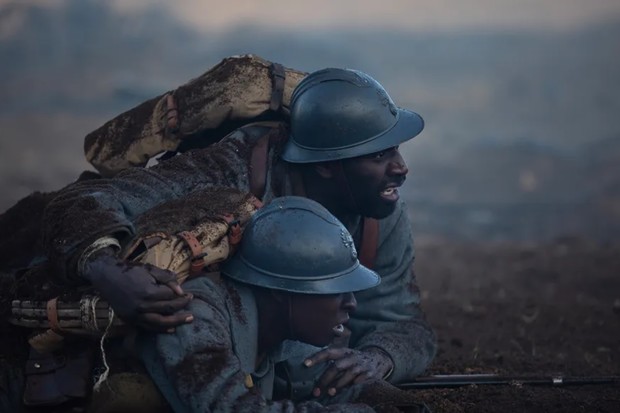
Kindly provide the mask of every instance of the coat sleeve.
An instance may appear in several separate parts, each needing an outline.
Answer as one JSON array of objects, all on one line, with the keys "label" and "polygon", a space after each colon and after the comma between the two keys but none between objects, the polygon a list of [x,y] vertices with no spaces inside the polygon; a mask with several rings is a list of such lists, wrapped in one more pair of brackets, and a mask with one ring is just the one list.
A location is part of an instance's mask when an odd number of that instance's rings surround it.
[{"label": "coat sleeve", "polygon": [[193,322],[177,328],[175,334],[162,334],[144,333],[138,341],[140,357],[153,380],[175,412],[191,413],[220,412],[274,412],[301,412],[308,413],[329,411],[352,412],[374,412],[369,406],[348,404],[326,407],[313,400],[296,404],[289,400],[269,401],[258,391],[247,387],[246,380],[247,374],[241,370],[241,362],[233,350],[230,314],[226,308],[225,299],[220,293],[205,291],[216,287],[207,280],[197,279],[187,283],[186,287],[195,295],[189,309],[195,317]]},{"label": "coat sleeve", "polygon": [[248,172],[252,148],[256,138],[243,130],[238,130],[220,142],[206,148],[192,151],[176,156],[150,168],[130,168],[109,179],[99,179],[77,182],[66,187],[49,203],[44,212],[42,233],[45,251],[61,281],[77,281],[76,262],[83,250],[95,240],[104,236],[113,236],[122,242],[134,235],[133,219],[145,211],[163,202],[180,198],[194,190],[217,186],[233,187],[246,192],[249,188]]},{"label": "coat sleeve", "polygon": [[394,369],[387,380],[393,383],[398,383],[411,379],[424,371],[436,354],[436,338],[420,307],[420,294],[413,268],[414,254],[411,226],[407,213],[405,204],[401,201],[393,214],[380,221],[378,249],[374,269],[381,277],[381,284],[375,288],[357,293],[358,309],[353,315],[349,325],[352,331],[351,345],[355,348],[377,347],[385,351],[393,359]]}]

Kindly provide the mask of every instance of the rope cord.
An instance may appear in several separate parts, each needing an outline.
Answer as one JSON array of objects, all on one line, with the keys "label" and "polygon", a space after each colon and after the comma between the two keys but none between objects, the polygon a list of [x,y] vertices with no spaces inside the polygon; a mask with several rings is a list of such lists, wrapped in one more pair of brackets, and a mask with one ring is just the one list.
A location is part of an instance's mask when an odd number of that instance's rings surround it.
[{"label": "rope cord", "polygon": [[[93,387],[94,391],[98,391],[103,382],[107,380],[110,370],[110,366],[108,365],[104,346],[104,342],[108,335],[112,327],[115,315],[113,310],[110,306],[108,309],[109,317],[109,321],[104,333],[101,338],[100,343],[100,347],[102,362],[104,366],[104,370],[103,372],[96,381]],[[95,323],[96,326],[96,320]]]}]

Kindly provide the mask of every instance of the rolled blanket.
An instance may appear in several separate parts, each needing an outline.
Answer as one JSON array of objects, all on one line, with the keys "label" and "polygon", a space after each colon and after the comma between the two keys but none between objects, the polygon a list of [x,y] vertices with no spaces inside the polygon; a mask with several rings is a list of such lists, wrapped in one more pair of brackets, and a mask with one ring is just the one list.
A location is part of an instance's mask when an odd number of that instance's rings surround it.
[{"label": "rolled blanket", "polygon": [[251,54],[226,58],[207,72],[172,91],[149,100],[130,110],[119,115],[85,137],[84,148],[87,160],[105,177],[110,177],[122,170],[132,166],[145,166],[150,159],[159,153],[177,150],[182,142],[195,138],[202,141],[199,145],[206,146],[217,141],[235,128],[270,115],[277,120],[287,118],[292,91],[307,73],[287,68]]},{"label": "rolled blanket", "polygon": [[[241,240],[243,230],[251,217],[263,204],[251,194],[228,188],[210,188],[197,191],[183,198],[163,203],[139,216],[134,223],[138,235],[123,249],[122,258],[133,262],[151,265],[174,272],[180,284],[191,277],[202,276],[217,277],[218,264],[230,256]],[[99,336],[107,329],[110,335],[122,334],[126,331],[121,320],[115,318],[107,302],[100,299],[92,289],[82,291],[73,290],[47,300],[25,297],[12,300],[10,322],[15,325],[41,330],[50,329],[30,338],[29,343],[40,352],[46,352],[56,347],[61,340],[59,334],[64,337],[68,334]]]}]

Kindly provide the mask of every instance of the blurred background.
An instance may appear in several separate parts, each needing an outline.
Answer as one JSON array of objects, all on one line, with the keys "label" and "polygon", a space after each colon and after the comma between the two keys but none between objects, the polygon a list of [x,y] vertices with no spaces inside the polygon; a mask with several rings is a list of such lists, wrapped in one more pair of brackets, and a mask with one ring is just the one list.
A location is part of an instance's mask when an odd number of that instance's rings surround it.
[{"label": "blurred background", "polygon": [[415,110],[425,118],[427,127],[419,137],[401,147],[411,171],[402,195],[409,203],[417,240],[503,241],[536,242],[576,236],[603,242],[620,240],[620,1],[614,0],[384,0],[380,2],[356,0],[296,2],[186,0],[182,1],[0,0],[0,213],[31,192],[55,190],[74,180],[88,166],[83,155],[83,136],[121,112],[196,77],[228,55],[251,53],[307,72],[329,66],[365,70],[384,85],[398,105]]}]

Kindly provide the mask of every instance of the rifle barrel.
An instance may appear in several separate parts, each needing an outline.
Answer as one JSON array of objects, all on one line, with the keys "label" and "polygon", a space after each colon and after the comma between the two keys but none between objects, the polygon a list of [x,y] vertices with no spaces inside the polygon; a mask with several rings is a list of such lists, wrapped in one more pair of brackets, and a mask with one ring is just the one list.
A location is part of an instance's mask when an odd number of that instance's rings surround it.
[{"label": "rifle barrel", "polygon": [[559,376],[503,376],[492,374],[467,374],[463,375],[457,374],[455,375],[437,375],[418,378],[411,382],[399,384],[398,387],[402,389],[419,389],[442,388],[451,388],[472,385],[508,385],[549,386],[589,385],[600,384],[620,384],[620,376],[569,377]]}]

